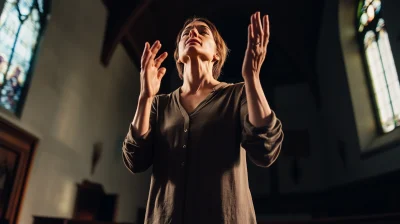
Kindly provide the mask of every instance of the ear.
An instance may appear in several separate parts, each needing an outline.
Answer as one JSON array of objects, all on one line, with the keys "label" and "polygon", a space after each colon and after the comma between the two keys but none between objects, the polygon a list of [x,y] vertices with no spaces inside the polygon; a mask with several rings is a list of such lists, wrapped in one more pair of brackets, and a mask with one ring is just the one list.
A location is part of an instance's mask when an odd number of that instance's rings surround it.
[{"label": "ear", "polygon": [[214,55],[213,61],[219,61],[220,59],[219,55],[215,54],[217,55]]}]

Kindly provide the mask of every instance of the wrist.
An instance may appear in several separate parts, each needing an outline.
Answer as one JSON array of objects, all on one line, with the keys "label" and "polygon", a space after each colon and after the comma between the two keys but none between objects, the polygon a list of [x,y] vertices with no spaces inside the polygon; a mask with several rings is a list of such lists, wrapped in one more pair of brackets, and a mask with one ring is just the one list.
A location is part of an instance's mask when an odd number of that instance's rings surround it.
[{"label": "wrist", "polygon": [[152,102],[154,98],[154,96],[147,96],[143,94],[141,94],[139,95],[138,104]]},{"label": "wrist", "polygon": [[260,71],[257,69],[258,70],[243,71],[242,74],[243,78],[245,78],[254,79],[259,78]]},{"label": "wrist", "polygon": [[255,75],[243,75],[244,82],[247,83],[245,82],[250,83],[255,83],[260,82],[260,80],[259,76]]}]

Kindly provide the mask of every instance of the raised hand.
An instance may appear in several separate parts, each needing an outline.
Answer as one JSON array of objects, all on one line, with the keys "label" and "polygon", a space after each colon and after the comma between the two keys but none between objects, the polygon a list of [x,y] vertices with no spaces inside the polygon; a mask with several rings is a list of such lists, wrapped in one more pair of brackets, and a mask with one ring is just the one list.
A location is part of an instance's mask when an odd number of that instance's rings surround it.
[{"label": "raised hand", "polygon": [[264,15],[261,22],[260,12],[257,12],[252,15],[250,19],[250,23],[248,27],[248,37],[247,48],[246,50],[242,68],[242,75],[245,80],[249,78],[259,78],[261,67],[265,59],[267,51],[267,46],[269,42],[269,35],[270,37],[269,28],[269,20],[268,15]]},{"label": "raised hand", "polygon": [[140,82],[141,82],[140,96],[146,98],[150,98],[155,96],[158,92],[160,88],[161,81],[166,72],[166,67],[161,67],[160,69],[161,64],[166,58],[168,54],[165,52],[160,55],[155,59],[155,55],[156,56],[161,47],[161,43],[157,40],[152,46],[146,41],[145,46],[141,60]]}]

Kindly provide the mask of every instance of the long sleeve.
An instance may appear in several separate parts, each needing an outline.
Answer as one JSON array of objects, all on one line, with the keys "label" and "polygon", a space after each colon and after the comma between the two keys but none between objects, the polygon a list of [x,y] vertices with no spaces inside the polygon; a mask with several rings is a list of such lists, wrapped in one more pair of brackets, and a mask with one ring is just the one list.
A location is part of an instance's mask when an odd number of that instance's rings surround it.
[{"label": "long sleeve", "polygon": [[153,142],[154,134],[153,136],[154,129],[156,124],[157,114],[158,97],[155,97],[152,103],[150,118],[150,125],[149,129],[143,136],[136,138],[133,135],[133,127],[131,122],[128,132],[123,143],[122,151],[123,161],[126,167],[133,173],[138,173],[146,171],[153,163]]},{"label": "long sleeve", "polygon": [[248,155],[252,162],[258,166],[265,167],[269,167],[277,158],[280,153],[284,135],[282,130],[282,126],[281,122],[277,117],[274,111],[272,109],[271,120],[269,125],[262,127],[256,127],[251,124],[249,120],[248,112],[248,108],[244,86],[243,85],[242,92],[240,101],[240,112],[242,128],[242,138],[241,145],[246,151]]}]

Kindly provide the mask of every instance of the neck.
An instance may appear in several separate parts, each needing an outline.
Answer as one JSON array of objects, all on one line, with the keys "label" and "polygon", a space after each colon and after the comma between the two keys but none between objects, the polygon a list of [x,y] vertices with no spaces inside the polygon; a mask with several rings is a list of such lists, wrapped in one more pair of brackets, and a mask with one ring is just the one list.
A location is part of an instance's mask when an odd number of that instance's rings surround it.
[{"label": "neck", "polygon": [[212,70],[213,66],[213,62],[209,61],[201,61],[199,57],[195,59],[188,59],[184,64],[183,84],[181,90],[185,93],[195,94],[195,93],[209,90],[219,83],[219,81],[215,80],[213,76],[213,72]]}]

